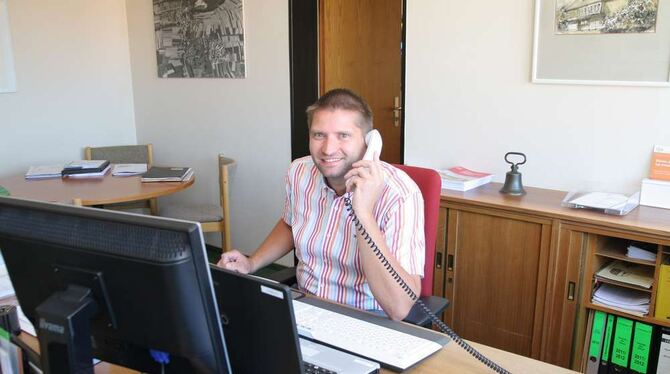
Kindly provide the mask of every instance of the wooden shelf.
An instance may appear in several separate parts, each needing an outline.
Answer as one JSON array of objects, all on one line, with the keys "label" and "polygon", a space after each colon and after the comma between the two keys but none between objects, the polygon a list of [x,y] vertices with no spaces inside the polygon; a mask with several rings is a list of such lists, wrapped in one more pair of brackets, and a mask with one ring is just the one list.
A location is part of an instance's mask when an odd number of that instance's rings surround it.
[{"label": "wooden shelf", "polygon": [[621,253],[620,251],[607,248],[601,248],[596,251],[596,255],[624,261],[644,265],[654,267],[655,265],[655,261],[650,261],[638,259],[631,258],[626,256],[625,253]]},{"label": "wooden shelf", "polygon": [[589,309],[602,311],[607,313],[616,315],[639,321],[662,326],[666,327],[670,327],[670,321],[667,321],[648,316],[642,316],[642,317],[617,310],[612,309],[602,306],[587,302],[584,306]]}]

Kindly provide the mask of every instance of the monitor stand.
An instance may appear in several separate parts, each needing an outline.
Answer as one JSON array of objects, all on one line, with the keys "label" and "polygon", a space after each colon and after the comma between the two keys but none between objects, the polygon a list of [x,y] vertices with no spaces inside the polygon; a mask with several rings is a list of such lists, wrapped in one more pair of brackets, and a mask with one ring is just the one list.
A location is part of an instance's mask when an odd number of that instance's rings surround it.
[{"label": "monitor stand", "polygon": [[91,289],[75,285],[68,285],[66,290],[54,293],[35,309],[38,319],[35,326],[38,330],[38,334],[41,356],[41,365],[44,373],[93,373],[93,365],[90,322],[98,307],[92,296]]}]

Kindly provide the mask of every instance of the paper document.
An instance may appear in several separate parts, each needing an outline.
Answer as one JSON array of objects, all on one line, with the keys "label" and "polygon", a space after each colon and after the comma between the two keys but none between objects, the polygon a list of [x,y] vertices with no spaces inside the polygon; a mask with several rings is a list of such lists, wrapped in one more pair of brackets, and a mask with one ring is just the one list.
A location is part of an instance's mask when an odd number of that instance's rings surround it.
[{"label": "paper document", "polygon": [[629,245],[627,249],[626,256],[630,258],[638,259],[643,260],[655,262],[656,260],[656,253],[633,245]]},{"label": "paper document", "polygon": [[143,174],[147,172],[147,164],[143,163],[133,163],[129,164],[114,164],[112,170],[112,176],[127,176]]},{"label": "paper document", "polygon": [[621,194],[601,192],[593,192],[584,195],[575,199],[571,200],[570,203],[577,205],[593,208],[603,209],[612,208],[623,205],[628,201],[629,197]]},{"label": "paper document", "polygon": [[599,277],[615,281],[647,288],[651,288],[653,282],[654,272],[654,267],[616,260],[618,261],[612,261],[596,273],[596,277]]},{"label": "paper document", "polygon": [[642,316],[648,314],[650,301],[650,294],[645,292],[603,283],[598,288],[594,293],[592,300],[593,303],[634,314]]}]

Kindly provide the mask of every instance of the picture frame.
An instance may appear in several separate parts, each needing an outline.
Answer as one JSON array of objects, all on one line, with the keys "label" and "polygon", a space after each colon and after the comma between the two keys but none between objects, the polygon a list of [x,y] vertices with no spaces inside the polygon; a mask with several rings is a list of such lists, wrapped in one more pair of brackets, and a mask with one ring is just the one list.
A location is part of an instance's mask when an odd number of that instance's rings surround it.
[{"label": "picture frame", "polygon": [[16,82],[10,33],[7,0],[0,0],[0,93],[7,93],[16,92]]},{"label": "picture frame", "polygon": [[[670,0],[658,0],[653,31],[641,32],[626,30],[606,33],[598,31],[592,32],[558,32],[557,0],[535,0],[532,67],[532,82],[540,84],[567,84],[670,87]],[[607,1],[595,1],[604,8]]]}]

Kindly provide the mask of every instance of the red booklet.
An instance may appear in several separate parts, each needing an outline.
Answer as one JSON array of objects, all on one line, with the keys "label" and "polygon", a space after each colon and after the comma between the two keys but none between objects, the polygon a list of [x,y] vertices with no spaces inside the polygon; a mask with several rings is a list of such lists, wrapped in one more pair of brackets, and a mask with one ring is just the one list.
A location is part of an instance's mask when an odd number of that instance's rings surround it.
[{"label": "red booklet", "polygon": [[443,170],[438,170],[442,180],[442,188],[461,191],[465,191],[482,185],[488,183],[492,180],[493,176],[492,174],[488,173],[474,171],[460,166],[456,166],[451,168]]}]

